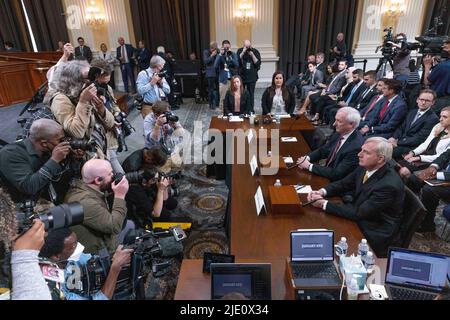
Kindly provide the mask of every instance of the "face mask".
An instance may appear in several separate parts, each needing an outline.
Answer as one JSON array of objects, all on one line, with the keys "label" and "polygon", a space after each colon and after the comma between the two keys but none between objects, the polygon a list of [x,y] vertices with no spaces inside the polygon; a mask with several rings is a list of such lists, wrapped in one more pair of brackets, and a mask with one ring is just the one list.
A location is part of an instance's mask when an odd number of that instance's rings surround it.
[{"label": "face mask", "polygon": [[74,252],[70,258],[69,257],[68,261],[72,261],[76,262],[79,261],[80,258],[83,253],[83,252],[85,248],[82,244],[78,243],[77,242],[77,246]]}]

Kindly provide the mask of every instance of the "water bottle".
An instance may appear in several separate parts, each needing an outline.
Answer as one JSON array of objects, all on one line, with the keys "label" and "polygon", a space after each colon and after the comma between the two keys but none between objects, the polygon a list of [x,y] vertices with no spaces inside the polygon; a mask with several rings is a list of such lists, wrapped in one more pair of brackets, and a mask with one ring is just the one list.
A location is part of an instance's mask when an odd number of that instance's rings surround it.
[{"label": "water bottle", "polygon": [[276,187],[281,187],[282,185],[280,180],[278,179],[277,179],[274,185]]},{"label": "water bottle", "polygon": [[364,262],[364,265],[368,273],[372,273],[374,265],[375,265],[375,260],[373,252],[369,251],[366,256],[363,262]]},{"label": "water bottle", "polygon": [[347,300],[358,300],[358,296],[359,288],[358,284],[357,279],[353,278],[351,281],[350,287],[349,285],[347,288]]},{"label": "water bottle", "polygon": [[368,243],[366,239],[362,239],[362,240],[358,247],[358,256],[362,258],[361,259],[363,262],[369,250],[369,248]]},{"label": "water bottle", "polygon": [[347,255],[348,250],[348,246],[347,239],[344,237],[342,237],[340,241],[337,243],[336,248],[336,255],[340,257],[346,257]]},{"label": "water bottle", "polygon": [[250,115],[249,122],[250,120],[250,125],[253,125],[251,126],[255,125],[255,116],[253,113]]},{"label": "water bottle", "polygon": [[276,115],[275,117],[276,121],[276,124],[281,124],[281,116],[280,115]]}]

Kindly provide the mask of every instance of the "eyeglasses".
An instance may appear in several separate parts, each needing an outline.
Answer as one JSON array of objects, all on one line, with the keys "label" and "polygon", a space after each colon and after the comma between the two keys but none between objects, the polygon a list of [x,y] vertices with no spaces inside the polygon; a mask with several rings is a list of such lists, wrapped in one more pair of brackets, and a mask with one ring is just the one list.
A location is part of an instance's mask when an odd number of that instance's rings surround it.
[{"label": "eyeglasses", "polygon": [[431,100],[423,99],[419,98],[418,100],[421,102],[426,103],[432,103],[435,101]]}]

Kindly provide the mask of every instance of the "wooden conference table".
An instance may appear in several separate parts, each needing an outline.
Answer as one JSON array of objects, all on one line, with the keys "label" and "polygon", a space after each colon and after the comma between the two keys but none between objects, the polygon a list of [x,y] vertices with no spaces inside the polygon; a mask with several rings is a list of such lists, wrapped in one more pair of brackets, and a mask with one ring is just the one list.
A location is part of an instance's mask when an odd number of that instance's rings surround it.
[{"label": "wooden conference table", "polygon": [[[310,206],[301,209],[295,214],[274,214],[270,209],[269,188],[280,178],[282,185],[310,185],[315,191],[329,184],[328,180],[297,169],[280,169],[277,175],[253,177],[250,167],[249,156],[246,156],[245,164],[232,164],[231,199],[231,210],[230,251],[238,259],[250,259],[262,262],[273,262],[273,276],[278,284],[284,277],[286,258],[290,256],[290,232],[299,229],[324,229],[335,230],[335,240],[345,236],[349,244],[349,253],[356,253],[358,245],[364,236],[355,222],[345,219],[326,214],[320,210]],[[231,123],[223,119],[213,118],[210,128],[221,131],[242,129],[246,131],[250,129],[258,130],[262,127],[267,130],[280,129],[279,153],[280,157],[292,157],[295,161],[300,157],[309,153],[310,149],[301,132],[316,130],[304,116],[297,120],[291,119],[283,119],[280,125],[275,123],[268,125],[251,126],[248,119],[243,122]],[[183,283],[186,277],[180,277],[176,297],[193,298],[196,285],[190,286]],[[267,210],[266,214],[258,216],[256,210],[255,195],[259,185],[262,190]],[[281,143],[281,137],[295,137],[298,142]],[[183,270],[193,268],[193,262],[183,261]],[[275,297],[284,296],[285,291],[276,289]],[[274,142],[268,137],[269,151]],[[203,281],[205,276],[198,274],[199,282]],[[306,203],[306,195],[301,195],[301,200]],[[191,284],[193,279],[188,280]]]}]

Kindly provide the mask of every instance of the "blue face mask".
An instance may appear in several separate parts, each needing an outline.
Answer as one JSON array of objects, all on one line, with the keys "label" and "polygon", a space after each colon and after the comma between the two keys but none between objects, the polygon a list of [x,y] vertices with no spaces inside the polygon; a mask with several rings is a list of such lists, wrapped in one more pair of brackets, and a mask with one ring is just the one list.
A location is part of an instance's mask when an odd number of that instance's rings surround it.
[{"label": "blue face mask", "polygon": [[77,246],[74,252],[68,260],[69,261],[78,262],[80,259],[81,255],[82,255],[85,248],[81,243],[77,243]]}]

